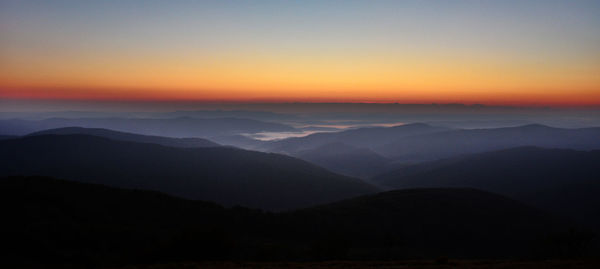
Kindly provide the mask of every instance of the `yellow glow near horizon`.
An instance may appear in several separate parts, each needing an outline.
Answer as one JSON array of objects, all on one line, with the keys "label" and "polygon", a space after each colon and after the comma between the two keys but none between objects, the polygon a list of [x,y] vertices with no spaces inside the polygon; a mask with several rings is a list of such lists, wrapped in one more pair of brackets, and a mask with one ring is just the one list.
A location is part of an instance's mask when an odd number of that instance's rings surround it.
[{"label": "yellow glow near horizon", "polygon": [[32,95],[60,98],[76,97],[80,98],[187,99],[212,99],[235,100],[267,99],[292,101],[297,99],[306,100],[403,101],[442,101],[490,102],[497,98],[499,102],[541,102],[594,103],[588,98],[600,98],[600,62],[561,63],[545,64],[526,62],[512,62],[499,59],[485,59],[428,53],[430,57],[403,55],[347,55],[341,54],[323,55],[313,54],[268,55],[198,55],[187,57],[170,57],[166,55],[157,55],[153,57],[135,56],[96,55],[92,57],[84,55],[72,56],[76,61],[60,61],[59,57],[49,56],[23,61],[4,62],[0,67],[0,82],[3,86],[2,95],[7,96]]},{"label": "yellow glow near horizon", "polygon": [[[0,33],[4,38],[0,46],[0,98],[116,99],[262,101],[407,102],[454,102],[499,104],[600,105],[600,26],[594,12],[596,5],[561,3],[561,8],[523,3],[514,3],[508,6],[486,3],[479,12],[488,16],[480,16],[472,12],[473,6],[461,2],[447,14],[439,14],[440,3],[382,3],[373,6],[361,1],[339,8],[321,3],[296,3],[284,6],[269,2],[247,7],[256,13],[248,12],[244,8],[217,3],[182,6],[154,3],[146,11],[116,3],[80,5],[71,10],[51,4],[5,6]],[[201,17],[191,11],[218,10]],[[263,13],[274,7],[282,14]],[[523,10],[532,10],[540,13],[533,17]],[[139,18],[123,12],[129,8]],[[506,8],[509,14],[495,12]],[[546,20],[554,15],[554,22]],[[570,14],[561,9],[572,9]]]}]

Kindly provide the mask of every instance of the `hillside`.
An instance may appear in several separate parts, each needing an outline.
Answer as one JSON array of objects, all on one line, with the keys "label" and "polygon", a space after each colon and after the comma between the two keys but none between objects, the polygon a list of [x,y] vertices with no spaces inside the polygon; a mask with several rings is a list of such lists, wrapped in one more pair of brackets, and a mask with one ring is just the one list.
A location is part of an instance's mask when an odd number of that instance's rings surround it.
[{"label": "hillside", "polygon": [[386,171],[392,160],[383,156],[373,149],[385,144],[407,136],[426,134],[449,130],[450,129],[419,123],[414,123],[391,127],[372,127],[355,129],[338,132],[329,132],[317,133],[306,136],[272,141],[250,142],[242,140],[238,142],[233,139],[225,142],[233,145],[268,152],[283,153],[306,160],[328,169],[345,175],[362,178],[368,178]]},{"label": "hillside", "polygon": [[600,172],[597,167],[600,162],[600,151],[581,151],[557,149],[547,149],[532,147],[520,147],[505,150],[469,155],[404,167],[373,178],[372,181],[395,189],[433,187],[464,187],[480,189],[505,195],[531,204],[547,210],[565,215],[600,228],[600,198]]},{"label": "hillside", "polygon": [[180,199],[156,192],[118,189],[99,185],[79,183],[40,177],[0,177],[0,208],[4,216],[3,243],[12,246],[1,254],[0,263],[28,263],[35,268],[35,264],[72,264],[74,268],[86,265],[111,265],[213,260],[300,261],[342,259],[359,260],[450,257],[478,258],[559,257],[585,254],[589,249],[582,248],[591,238],[589,234],[582,232],[568,232],[569,226],[541,212],[501,196],[470,189],[428,189],[397,191],[365,196],[327,205],[276,214],[241,208],[227,209],[212,203]]},{"label": "hillside", "polygon": [[101,128],[133,133],[148,135],[174,137],[200,137],[207,138],[215,136],[233,135],[243,133],[254,133],[268,131],[276,132],[283,131],[291,131],[295,130],[294,128],[283,124],[240,118],[193,118],[189,117],[167,118],[118,118],[52,118],[40,120],[24,120],[20,119],[0,120],[0,133],[8,135],[23,135],[39,131],[50,129],[70,127]]},{"label": "hillside", "polygon": [[176,138],[156,136],[151,136],[115,131],[107,129],[95,128],[71,127],[64,127],[66,128],[50,129],[29,134],[29,136],[48,135],[71,135],[76,134],[97,136],[122,141],[126,141],[142,143],[149,143],[166,146],[187,148],[200,147],[215,147],[220,145],[209,140],[200,138]]},{"label": "hillside", "polygon": [[390,127],[374,127],[354,129],[340,132],[323,133],[319,133],[297,138],[290,138],[278,141],[274,141],[260,145],[259,149],[272,152],[278,152],[292,154],[300,151],[313,149],[331,143],[343,143],[347,145],[364,148],[374,148],[383,144],[389,143],[405,136],[418,135],[448,130],[448,128],[436,127],[420,123],[416,123]]},{"label": "hillside", "polygon": [[[485,129],[452,129],[432,126],[420,123],[416,123],[392,127],[363,128],[334,133],[318,133],[304,137],[287,139],[252,144],[248,143],[241,143],[262,151],[282,153],[301,158],[327,168],[347,175],[364,178],[386,172],[388,164],[403,165],[432,161],[459,156],[464,154],[479,153],[522,146],[532,146],[581,150],[600,149],[600,128],[564,129],[535,124],[513,127]],[[357,158],[341,155],[335,156],[327,150],[319,149],[341,144],[370,151],[359,157],[356,150],[353,155]],[[358,159],[373,160],[374,154],[380,155],[380,159],[386,159],[385,164],[363,166]]]},{"label": "hillside", "polygon": [[523,146],[533,146],[549,148],[558,148],[583,150],[600,149],[600,128],[567,129],[550,127],[542,125],[533,124],[515,127],[487,129],[455,130],[405,137],[379,146],[373,149],[384,156],[401,161],[428,161],[457,156],[462,154],[477,153]]},{"label": "hillside", "polygon": [[0,175],[42,175],[119,187],[160,191],[185,198],[215,201],[225,205],[237,205],[274,210],[279,210],[304,207],[374,192],[378,189],[357,179],[338,175],[304,161],[282,155],[256,152],[224,147],[198,148],[175,148],[152,144],[117,141],[89,135],[41,135],[0,141],[0,162],[4,168],[0,170]]},{"label": "hillside", "polygon": [[308,224],[293,233],[302,236],[315,233],[325,238],[339,235],[352,234],[351,241],[366,246],[380,243],[384,239],[388,249],[382,248],[379,253],[372,253],[368,255],[384,255],[408,257],[417,257],[422,253],[436,256],[469,257],[499,257],[509,255],[526,255],[542,238],[560,230],[556,219],[538,210],[502,196],[473,189],[440,188],[412,189],[392,191],[369,195],[321,206],[297,211],[292,213],[294,217],[304,219]]},{"label": "hillside", "polygon": [[391,161],[367,148],[360,148],[339,142],[336,142],[317,147],[313,149],[301,151],[295,154],[296,157],[311,162],[334,172],[350,176],[356,176],[360,178],[369,178],[387,169]]}]

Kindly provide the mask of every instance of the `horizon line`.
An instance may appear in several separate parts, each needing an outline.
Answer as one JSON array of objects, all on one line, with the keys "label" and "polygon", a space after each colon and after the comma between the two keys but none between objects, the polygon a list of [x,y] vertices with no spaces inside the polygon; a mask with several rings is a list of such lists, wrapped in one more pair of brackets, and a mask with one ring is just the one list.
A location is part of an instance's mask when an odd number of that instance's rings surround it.
[{"label": "horizon line", "polygon": [[600,103],[596,104],[548,103],[520,103],[498,102],[459,102],[451,101],[445,102],[441,101],[421,102],[384,101],[358,100],[350,100],[346,101],[340,100],[285,100],[263,99],[242,99],[238,100],[232,99],[135,99],[124,98],[104,99],[80,98],[28,98],[10,97],[8,98],[0,98],[0,102],[11,101],[23,102],[24,101],[39,102],[43,103],[48,102],[54,103],[59,102],[71,103],[120,104],[128,103],[135,104],[150,104],[154,103],[159,104],[176,104],[221,105],[315,105],[394,105],[417,106],[453,106],[476,107],[505,108],[539,108],[537,109],[550,108],[600,109]]}]

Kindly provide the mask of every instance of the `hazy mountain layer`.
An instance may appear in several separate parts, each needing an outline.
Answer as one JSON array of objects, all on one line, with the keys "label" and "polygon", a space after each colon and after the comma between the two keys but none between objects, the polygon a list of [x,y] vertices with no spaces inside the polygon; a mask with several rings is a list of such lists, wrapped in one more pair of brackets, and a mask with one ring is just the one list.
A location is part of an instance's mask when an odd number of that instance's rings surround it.
[{"label": "hazy mountain layer", "polygon": [[202,118],[181,117],[177,118],[160,119],[142,118],[80,118],[76,119],[58,118],[53,118],[41,120],[21,120],[17,119],[9,120],[0,120],[0,134],[11,135],[24,135],[30,133],[48,129],[68,127],[102,128],[120,131],[149,135],[176,137],[201,137],[206,138],[217,136],[230,135],[244,133],[254,133],[266,131],[271,131],[275,132],[284,131],[291,131],[296,130],[289,126],[277,123],[259,121],[250,119],[230,118]]},{"label": "hazy mountain layer", "polygon": [[220,145],[206,139],[198,138],[177,138],[154,136],[149,136],[115,131],[107,129],[93,128],[71,127],[64,127],[66,128],[51,129],[29,134],[29,136],[46,135],[70,135],[74,134],[89,135],[103,137],[115,140],[145,143],[152,143],[166,146],[187,148],[200,147],[215,147]]},{"label": "hazy mountain layer", "polygon": [[378,146],[374,150],[383,155],[401,161],[420,161],[433,160],[455,156],[462,154],[483,152],[504,149],[521,146],[534,146],[550,148],[578,149],[583,150],[600,149],[600,128],[564,129],[538,125],[524,125],[526,126],[488,129],[454,130],[406,137]]},{"label": "hazy mountain layer", "polygon": [[237,205],[274,210],[278,210],[302,207],[338,200],[377,191],[376,188],[357,179],[338,175],[304,161],[283,155],[263,153],[223,147],[199,148],[177,148],[151,144],[117,141],[90,135],[41,135],[0,141],[0,162],[3,167],[0,171],[0,175],[43,175],[120,187],[161,191],[170,194],[187,198],[214,201],[227,205]]},{"label": "hazy mountain layer", "polygon": [[362,178],[369,178],[390,168],[390,160],[380,155],[369,149],[352,146],[338,142],[320,146],[314,149],[301,151],[293,155],[297,157],[316,164],[334,172],[350,176],[356,176]]},{"label": "hazy mountain layer", "polygon": [[340,132],[324,133],[318,133],[303,137],[295,138],[290,138],[261,145],[259,149],[267,151],[293,154],[304,150],[308,150],[332,143],[342,143],[353,146],[365,148],[373,148],[406,136],[419,135],[448,130],[447,128],[435,127],[420,123],[410,124],[393,127],[374,127],[354,129]]}]

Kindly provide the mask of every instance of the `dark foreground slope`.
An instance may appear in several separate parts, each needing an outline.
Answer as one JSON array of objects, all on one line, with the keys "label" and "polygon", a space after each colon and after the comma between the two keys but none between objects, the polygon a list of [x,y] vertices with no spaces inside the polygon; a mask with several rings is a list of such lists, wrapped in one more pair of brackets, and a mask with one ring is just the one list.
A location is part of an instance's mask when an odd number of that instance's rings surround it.
[{"label": "dark foreground slope", "polygon": [[[561,269],[568,268],[575,269],[600,268],[600,261],[594,260],[495,260],[447,260],[443,258],[427,260],[420,259],[416,260],[374,261],[327,261],[305,262],[290,262],[286,261],[272,262],[228,262],[214,261],[187,263],[173,263],[158,265],[153,265],[151,269],[169,269],[185,267],[187,269],[245,269],[250,268],[273,269],[287,268],[290,269],[312,269],[316,268],[331,269],[371,269],[375,268],[396,269],[439,269],[458,268],[481,269]],[[124,269],[131,269],[131,267],[120,267]]]},{"label": "dark foreground slope", "polygon": [[581,151],[557,149],[545,149],[533,147],[521,147],[505,150],[469,155],[416,165],[404,167],[376,177],[372,181],[395,189],[433,187],[475,188],[505,195],[544,209],[575,219],[600,228],[600,151]]},{"label": "dark foreground slope", "polygon": [[80,135],[41,135],[0,141],[0,175],[33,175],[52,176],[72,180],[120,187],[160,191],[185,198],[215,201],[225,205],[241,205],[250,207],[277,210],[296,208],[334,201],[377,191],[376,188],[357,179],[341,176],[303,161],[287,156],[220,147],[204,148],[175,148],[151,144],[117,141],[94,136]]},{"label": "dark foreground slope", "polygon": [[[558,220],[538,210],[502,196],[473,189],[413,189],[387,192],[360,197],[322,206],[296,211],[289,214],[292,219],[296,218],[303,219],[305,224],[293,233],[302,236],[316,235],[326,240],[323,246],[339,243],[343,239],[353,242],[360,242],[352,251],[353,255],[360,256],[385,258],[392,257],[410,257],[439,256],[449,255],[453,257],[502,257],[535,255],[541,248],[544,240],[550,236],[561,232],[564,227],[558,224]],[[351,239],[343,235],[352,235]]]},{"label": "dark foreground slope", "polygon": [[82,135],[89,135],[103,137],[115,140],[157,144],[165,146],[189,148],[198,147],[215,147],[220,145],[209,140],[200,138],[177,138],[156,136],[142,135],[138,134],[115,131],[107,129],[95,128],[71,127],[66,127],[64,128],[50,129],[29,134],[29,136],[48,135],[73,135],[77,134]]},{"label": "dark foreground slope", "polygon": [[5,135],[0,135],[0,140],[10,139],[17,138],[17,136]]},{"label": "dark foreground slope", "polygon": [[587,234],[568,231],[564,225],[536,210],[501,196],[470,189],[430,189],[397,191],[362,197],[324,206],[277,214],[242,208],[227,209],[212,203],[179,199],[155,192],[117,189],[103,186],[36,177],[11,177],[0,179],[0,208],[3,214],[2,244],[8,248],[0,253],[2,263],[35,263],[120,264],[212,260],[309,260],[350,259],[361,260],[414,258],[431,258],[441,256],[475,258],[560,257],[585,254],[591,237]]},{"label": "dark foreground slope", "polygon": [[230,217],[224,208],[214,203],[182,200],[156,192],[117,189],[98,185],[80,183],[37,177],[0,178],[0,196],[3,215],[2,244],[2,262],[31,263],[72,263],[90,265],[102,262],[152,262],[155,255],[162,257],[177,257],[176,243],[183,243],[185,233],[194,231],[196,238],[201,238],[190,251],[197,251],[198,258],[217,257],[225,252],[218,247],[226,242],[226,237],[220,237],[220,232],[228,228]]}]

